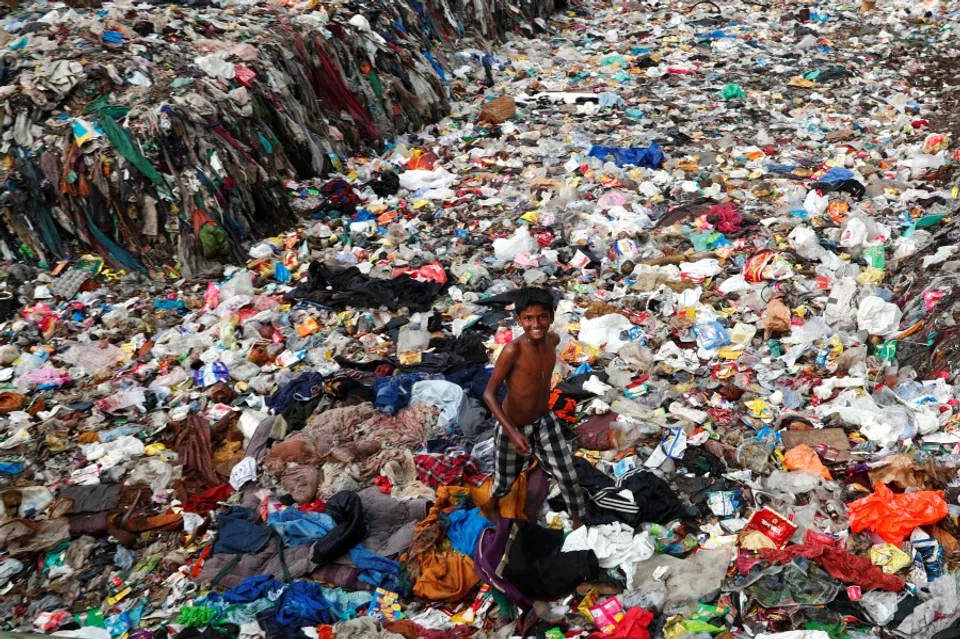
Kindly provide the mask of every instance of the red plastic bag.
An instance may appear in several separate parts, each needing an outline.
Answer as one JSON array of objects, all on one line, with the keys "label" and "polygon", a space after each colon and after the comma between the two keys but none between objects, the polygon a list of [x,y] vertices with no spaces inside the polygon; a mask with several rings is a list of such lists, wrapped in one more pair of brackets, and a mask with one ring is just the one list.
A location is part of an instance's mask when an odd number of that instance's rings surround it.
[{"label": "red plastic bag", "polygon": [[873,494],[848,504],[848,511],[851,532],[856,533],[867,530],[875,533],[888,543],[899,545],[916,527],[936,523],[948,515],[948,507],[942,491],[922,491],[911,493],[895,494],[884,483],[877,483]]},{"label": "red plastic bag", "polygon": [[610,633],[596,632],[590,635],[588,639],[650,639],[650,634],[647,628],[654,618],[653,614],[641,608],[631,608],[625,614],[614,629]]},{"label": "red plastic bag", "polygon": [[442,285],[446,284],[448,278],[443,266],[437,261],[432,262],[416,269],[408,267],[398,267],[393,269],[393,277],[398,277],[402,275],[406,275],[421,282],[432,281]]}]

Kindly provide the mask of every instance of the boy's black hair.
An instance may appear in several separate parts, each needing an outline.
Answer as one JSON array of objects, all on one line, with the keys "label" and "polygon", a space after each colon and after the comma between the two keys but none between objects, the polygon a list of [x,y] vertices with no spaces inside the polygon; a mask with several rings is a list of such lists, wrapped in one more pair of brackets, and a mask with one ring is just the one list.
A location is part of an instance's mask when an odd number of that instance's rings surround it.
[{"label": "boy's black hair", "polygon": [[525,287],[516,291],[513,296],[514,308],[515,314],[519,316],[519,314],[528,308],[534,306],[541,306],[549,309],[552,314],[555,310],[554,299],[550,292],[547,289],[538,287]]}]

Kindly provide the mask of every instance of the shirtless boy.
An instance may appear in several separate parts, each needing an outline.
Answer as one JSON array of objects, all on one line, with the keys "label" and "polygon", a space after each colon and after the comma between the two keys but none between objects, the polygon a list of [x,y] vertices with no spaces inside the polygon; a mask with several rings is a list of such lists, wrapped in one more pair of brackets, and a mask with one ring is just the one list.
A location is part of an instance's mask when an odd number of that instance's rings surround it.
[{"label": "shirtless boy", "polygon": [[[556,349],[560,339],[550,328],[554,318],[553,300],[548,290],[530,287],[518,290],[514,298],[515,312],[525,334],[504,346],[484,393],[484,400],[498,422],[495,433],[495,470],[491,499],[483,508],[484,515],[491,520],[499,518],[499,502],[511,489],[529,456],[534,455],[559,486],[575,529],[581,526],[585,511],[583,494],[575,473],[571,452],[558,423],[548,407],[551,378],[556,361]],[[497,392],[505,380],[507,385],[507,394],[502,406],[497,398]]]}]

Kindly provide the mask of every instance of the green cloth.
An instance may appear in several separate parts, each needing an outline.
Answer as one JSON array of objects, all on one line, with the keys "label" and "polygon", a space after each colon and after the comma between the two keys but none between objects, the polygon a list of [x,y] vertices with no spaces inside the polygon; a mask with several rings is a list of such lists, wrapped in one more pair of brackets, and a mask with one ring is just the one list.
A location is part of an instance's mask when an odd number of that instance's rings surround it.
[{"label": "green cloth", "polygon": [[259,140],[266,153],[272,154],[273,149],[272,145],[269,140],[258,131],[257,134]]},{"label": "green cloth", "polygon": [[495,588],[491,588],[491,593],[495,603],[499,606],[500,614],[501,618],[510,620],[515,619],[517,614],[514,605],[504,593]]},{"label": "green cloth", "polygon": [[87,105],[83,112],[88,115],[93,114],[103,117],[110,117],[114,119],[122,118],[129,113],[130,108],[126,106],[109,104],[109,94],[104,94]]},{"label": "green cloth", "polygon": [[383,100],[383,88],[378,76],[371,70],[371,71],[368,77],[369,80],[375,93],[380,100]]},{"label": "green cloth", "polygon": [[705,633],[717,634],[727,629],[722,626],[715,626],[708,623],[707,622],[694,619],[688,619],[683,624],[685,629],[689,632],[695,634]]},{"label": "green cloth", "polygon": [[105,628],[104,618],[102,612],[96,608],[92,608],[85,612],[74,615],[76,622],[82,627],[91,627]]},{"label": "green cloth", "polygon": [[265,598],[253,601],[247,604],[237,604],[228,606],[217,622],[218,625],[227,623],[232,624],[241,625],[245,623],[256,621],[259,613],[270,608],[274,607],[275,603]]},{"label": "green cloth", "polygon": [[216,615],[216,611],[212,608],[197,606],[185,606],[181,608],[177,623],[189,627],[201,627],[209,625]]},{"label": "green cloth", "polygon": [[134,165],[141,173],[159,187],[165,187],[164,179],[151,163],[142,154],[124,129],[120,127],[112,117],[101,113],[99,120],[101,129],[121,155]]}]

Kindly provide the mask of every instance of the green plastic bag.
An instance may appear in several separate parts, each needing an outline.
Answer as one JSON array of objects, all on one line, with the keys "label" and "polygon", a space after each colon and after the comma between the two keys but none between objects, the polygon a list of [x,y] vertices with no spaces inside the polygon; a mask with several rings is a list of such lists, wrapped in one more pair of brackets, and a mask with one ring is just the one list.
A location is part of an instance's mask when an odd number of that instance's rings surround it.
[{"label": "green plastic bag", "polygon": [[199,236],[202,252],[204,257],[209,259],[224,256],[228,256],[230,252],[230,244],[229,239],[225,231],[221,226],[214,224],[206,224],[200,229]]},{"label": "green plastic bag", "polygon": [[739,99],[746,98],[745,93],[739,85],[735,83],[732,83],[725,86],[722,90],[720,96],[726,100]]}]

